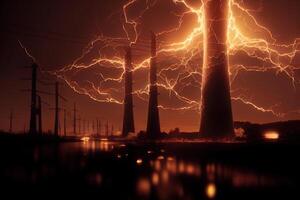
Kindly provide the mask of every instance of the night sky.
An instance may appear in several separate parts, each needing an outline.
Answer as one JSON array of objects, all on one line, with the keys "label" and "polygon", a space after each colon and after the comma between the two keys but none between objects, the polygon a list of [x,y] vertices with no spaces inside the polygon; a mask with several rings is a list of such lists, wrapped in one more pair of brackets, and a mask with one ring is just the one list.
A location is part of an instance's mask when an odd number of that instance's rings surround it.
[{"label": "night sky", "polygon": [[[116,78],[122,73],[122,69],[104,63],[93,65],[88,69],[74,70],[57,73],[66,79],[74,81],[78,84],[77,89],[82,92],[84,88],[99,101],[93,100],[85,94],[78,94],[63,81],[50,74],[70,65],[81,56],[83,51],[91,41],[101,35],[105,38],[114,38],[115,43],[111,46],[104,47],[103,42],[97,42],[90,52],[74,63],[81,65],[87,65],[100,55],[109,58],[122,58],[123,54],[121,46],[128,45],[123,27],[124,22],[123,5],[129,1],[119,0],[77,0],[73,1],[61,0],[44,1],[36,0],[2,0],[0,4],[1,39],[0,46],[0,85],[2,93],[0,104],[0,129],[7,130],[9,126],[9,115],[12,108],[14,115],[14,130],[20,131],[28,127],[30,104],[30,93],[21,91],[30,87],[30,81],[22,80],[30,77],[30,69],[23,68],[32,64],[31,60],[20,46],[19,40],[35,58],[43,71],[39,73],[39,79],[53,82],[58,79],[61,83],[60,92],[69,101],[61,103],[61,107],[68,109],[68,131],[72,130],[71,124],[73,104],[76,100],[81,118],[92,121],[98,118],[104,122],[108,121],[114,125],[116,130],[122,127],[123,106],[119,104],[100,102],[109,97],[122,101],[123,95],[123,81],[102,83],[103,76]],[[259,71],[241,71],[232,83],[232,97],[241,97],[268,111],[263,112],[238,100],[232,100],[234,121],[248,121],[262,123],[281,120],[300,119],[300,73],[298,69],[300,65],[300,55],[296,53],[286,71],[294,76],[294,81],[284,73],[274,69],[272,63],[254,60],[248,57],[242,52],[238,52],[230,58],[230,64],[242,64],[249,67],[256,66],[266,69],[265,72]],[[300,0],[236,0],[252,14],[259,23],[269,29],[276,40],[276,44],[292,44],[300,35]],[[133,60],[137,63],[149,56],[148,33],[151,29],[157,33],[174,28],[178,25],[179,15],[187,11],[186,7],[179,3],[175,4],[172,0],[161,0],[153,1],[139,0],[127,10],[130,18],[135,18],[142,14],[138,28],[140,35],[137,45],[133,47]],[[198,131],[200,120],[199,112],[195,106],[187,110],[181,108],[188,105],[177,99],[172,92],[160,88],[159,104],[178,110],[160,109],[160,115],[162,130],[167,131],[178,126],[183,131]],[[197,19],[194,14],[188,14],[183,19],[182,26],[176,31],[157,37],[160,45],[183,40],[197,24]],[[176,91],[194,101],[200,101],[200,88],[201,76],[195,75],[176,87]],[[134,95],[134,111],[136,130],[145,129],[147,112],[147,94]],[[44,130],[53,129],[54,108],[54,96],[42,95],[44,116]],[[134,74],[134,88],[138,90],[146,86],[148,79],[148,68],[137,70]],[[176,57],[184,53],[158,56],[159,69],[162,70],[177,62]],[[166,77],[170,80],[176,79],[177,75],[183,71],[177,70],[162,73],[159,79],[159,83],[166,84]],[[202,62],[201,55],[196,56],[188,64],[190,68],[201,72]],[[254,29],[244,28],[246,35],[264,38],[268,38]],[[50,86],[39,84],[38,89],[42,91],[53,92],[54,86]],[[94,93],[91,84],[110,94],[105,96]],[[132,28],[127,23],[124,28],[129,31],[129,38],[134,39]],[[201,4],[199,0],[188,0],[196,9]],[[251,26],[247,21],[239,21],[240,25],[245,27],[247,23]],[[286,63],[285,58],[274,58]],[[300,45],[295,44],[295,49],[300,50]],[[143,11],[147,6],[151,7],[143,13]],[[267,110],[274,109],[274,113]]]}]

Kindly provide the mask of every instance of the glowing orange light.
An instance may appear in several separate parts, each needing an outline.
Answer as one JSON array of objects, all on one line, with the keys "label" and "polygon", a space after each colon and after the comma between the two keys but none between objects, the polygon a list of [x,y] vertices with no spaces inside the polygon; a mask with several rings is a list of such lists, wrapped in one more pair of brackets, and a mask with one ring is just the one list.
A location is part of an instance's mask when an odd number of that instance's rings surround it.
[{"label": "glowing orange light", "polygon": [[154,185],[158,185],[159,183],[159,177],[158,173],[153,173],[152,176],[152,184]]},{"label": "glowing orange light", "polygon": [[269,131],[265,133],[264,134],[264,138],[268,140],[278,140],[279,138],[279,133],[275,131]]},{"label": "glowing orange light", "polygon": [[137,185],[137,190],[140,195],[148,195],[150,193],[151,185],[149,180],[145,178],[142,178],[138,180]]},{"label": "glowing orange light", "polygon": [[216,185],[213,183],[209,183],[206,188],[206,193],[207,197],[212,199],[213,198],[216,196]]},{"label": "glowing orange light", "polygon": [[81,140],[81,141],[86,142],[90,140],[90,138],[85,136],[86,137],[82,137]]},{"label": "glowing orange light", "polygon": [[164,156],[158,156],[157,159],[159,160],[163,160],[164,158]]},{"label": "glowing orange light", "polygon": [[193,175],[195,172],[195,167],[191,164],[187,164],[186,169],[186,173],[190,175]]},{"label": "glowing orange light", "polygon": [[137,159],[136,162],[138,165],[141,165],[143,161],[142,159]]},{"label": "glowing orange light", "polygon": [[175,159],[172,157],[168,157],[167,160],[169,161],[173,161]]}]

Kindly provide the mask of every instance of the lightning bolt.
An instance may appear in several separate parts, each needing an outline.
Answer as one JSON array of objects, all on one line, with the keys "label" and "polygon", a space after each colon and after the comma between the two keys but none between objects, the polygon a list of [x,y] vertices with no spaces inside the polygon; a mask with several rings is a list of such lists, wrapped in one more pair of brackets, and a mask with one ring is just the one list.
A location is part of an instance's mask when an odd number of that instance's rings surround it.
[{"label": "lightning bolt", "polygon": [[[124,36],[118,37],[112,37],[100,35],[89,43],[83,50],[81,55],[71,64],[58,70],[49,72],[66,82],[75,92],[85,95],[98,102],[123,104],[123,96],[121,90],[125,70],[122,50],[124,46],[131,46],[134,51],[142,53],[135,60],[132,70],[134,74],[142,73],[148,69],[150,64],[150,53],[145,53],[149,47],[149,40],[143,38],[142,34],[143,28],[143,20],[146,14],[154,11],[160,1],[154,0],[130,0],[122,6],[122,27],[124,31]],[[183,7],[184,11],[180,13],[173,13],[178,22],[174,27],[156,32],[159,41],[158,43],[157,60],[160,67],[158,71],[158,86],[160,91],[180,102],[178,106],[159,105],[160,109],[171,110],[192,110],[199,111],[199,100],[185,93],[187,88],[196,88],[200,94],[202,72],[201,67],[203,50],[204,14],[203,2],[198,6],[193,6],[186,0],[170,0],[174,6]],[[295,77],[295,72],[299,67],[294,66],[293,62],[300,48],[300,39],[296,38],[291,44],[279,44],[269,28],[260,24],[258,20],[251,14],[251,10],[246,8],[238,0],[228,0],[229,8],[227,38],[227,53],[229,60],[242,54],[256,61],[259,65],[250,65],[230,63],[230,77],[231,85],[235,82],[241,71],[248,72],[264,72],[269,71],[285,75],[294,89],[299,82]],[[272,106],[265,108],[256,104],[244,95],[235,95],[232,89],[232,100],[241,102],[260,112],[270,113],[281,118],[285,113],[276,111]],[[185,17],[193,16],[197,20],[185,38],[175,41],[167,39],[169,35],[175,34],[184,27]],[[148,101],[149,84],[145,83],[135,87],[133,94],[142,101]],[[76,77],[85,71],[94,69],[94,75],[98,81],[95,85],[94,81],[77,81]],[[130,10],[142,1],[144,6],[134,13]],[[22,47],[27,52],[26,48]]]}]

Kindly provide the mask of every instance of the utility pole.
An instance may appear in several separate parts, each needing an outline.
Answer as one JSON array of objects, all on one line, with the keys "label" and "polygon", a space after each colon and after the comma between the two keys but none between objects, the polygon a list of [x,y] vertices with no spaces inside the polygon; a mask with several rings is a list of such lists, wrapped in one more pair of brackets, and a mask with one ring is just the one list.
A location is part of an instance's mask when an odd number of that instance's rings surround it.
[{"label": "utility pole", "polygon": [[99,134],[101,137],[102,127],[101,120],[99,120]]},{"label": "utility pole", "polygon": [[67,134],[66,125],[66,109],[64,109],[64,134],[65,138]]},{"label": "utility pole", "polygon": [[13,109],[11,109],[10,114],[10,125],[9,128],[10,126],[9,131],[11,134],[13,130]]},{"label": "utility pole", "polygon": [[95,128],[94,119],[92,122],[92,132],[94,135],[95,132]]},{"label": "utility pole", "polygon": [[25,135],[26,133],[26,123],[24,123],[23,132]]},{"label": "utility pole", "polygon": [[97,128],[96,133],[97,137],[101,136],[101,122],[98,118],[96,119],[97,123]]},{"label": "utility pole", "polygon": [[89,120],[87,120],[87,131],[85,132],[89,133],[90,130],[89,125]]},{"label": "utility pole", "polygon": [[97,117],[96,119],[96,135],[98,138],[99,134],[98,136],[99,132],[99,122]]},{"label": "utility pole", "polygon": [[112,123],[111,130],[111,136],[114,136],[114,125]]},{"label": "utility pole", "polygon": [[59,102],[59,91],[58,93],[59,88],[59,84],[56,80],[55,85],[55,115],[54,130],[54,135],[57,136],[58,136],[59,126],[58,128],[59,124],[59,106],[58,108]]},{"label": "utility pole", "polygon": [[37,91],[36,91],[37,73],[37,69],[38,67],[36,63],[33,63],[32,67],[31,65],[32,70],[31,83],[31,105],[30,120],[30,124],[29,133],[33,135],[35,135],[37,133],[36,122],[37,118],[36,117],[37,111],[36,102],[37,94],[36,96]]},{"label": "utility pole", "polygon": [[77,112],[76,107],[76,103],[74,103],[74,107],[73,112],[74,112],[73,121],[73,132],[75,136],[76,134],[76,119],[77,121],[76,116],[76,110]]},{"label": "utility pole", "polygon": [[42,105],[41,96],[38,96],[38,114],[37,112],[38,116],[38,120],[39,134],[42,134]]},{"label": "utility pole", "polygon": [[59,106],[59,98],[60,98],[65,101],[67,101],[61,94],[60,96],[59,89],[59,83],[57,80],[55,83],[55,112],[54,129],[54,134],[55,136],[59,136],[61,134],[61,130],[62,128],[60,123],[59,114],[59,113],[61,109]]},{"label": "utility pole", "polygon": [[86,124],[86,120],[84,118],[83,121],[83,134],[85,134],[86,130],[86,126],[85,128]]},{"label": "utility pole", "polygon": [[79,114],[78,122],[79,134],[80,136],[81,133],[81,118]]},{"label": "utility pole", "polygon": [[110,136],[109,135],[109,124],[107,120],[106,127],[106,137]]}]

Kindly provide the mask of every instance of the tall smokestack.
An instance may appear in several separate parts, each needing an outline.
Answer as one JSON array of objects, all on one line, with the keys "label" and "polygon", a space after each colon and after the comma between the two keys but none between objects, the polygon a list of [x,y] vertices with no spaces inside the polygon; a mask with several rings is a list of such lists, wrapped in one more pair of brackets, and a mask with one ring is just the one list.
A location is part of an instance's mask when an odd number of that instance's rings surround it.
[{"label": "tall smokestack", "polygon": [[132,87],[132,63],[131,48],[129,47],[128,46],[125,50],[125,91],[124,106],[123,125],[122,136],[124,137],[128,136],[129,133],[131,133],[135,132],[134,122],[133,107]]},{"label": "tall smokestack", "polygon": [[36,92],[36,88],[37,72],[37,68],[38,68],[37,64],[34,63],[32,66],[32,74],[31,81],[32,79],[31,86],[31,107],[30,120],[29,133],[32,134],[36,134],[37,132],[36,124],[37,120],[36,116],[37,112],[36,98],[37,98]]},{"label": "tall smokestack", "polygon": [[200,135],[211,137],[223,137],[233,134],[233,123],[231,105],[230,89],[228,67],[227,42],[228,13],[229,5],[228,0],[204,0],[205,25],[204,38],[204,52],[203,69],[202,86],[201,109],[201,116]]},{"label": "tall smokestack", "polygon": [[157,95],[158,97],[157,78],[157,74],[156,53],[156,36],[152,31],[151,34],[151,49],[150,70],[149,75],[150,81],[149,102],[148,109],[148,113],[147,132],[147,136],[150,138],[157,138],[159,137],[161,132],[160,129],[159,113],[158,106],[158,102]]}]

